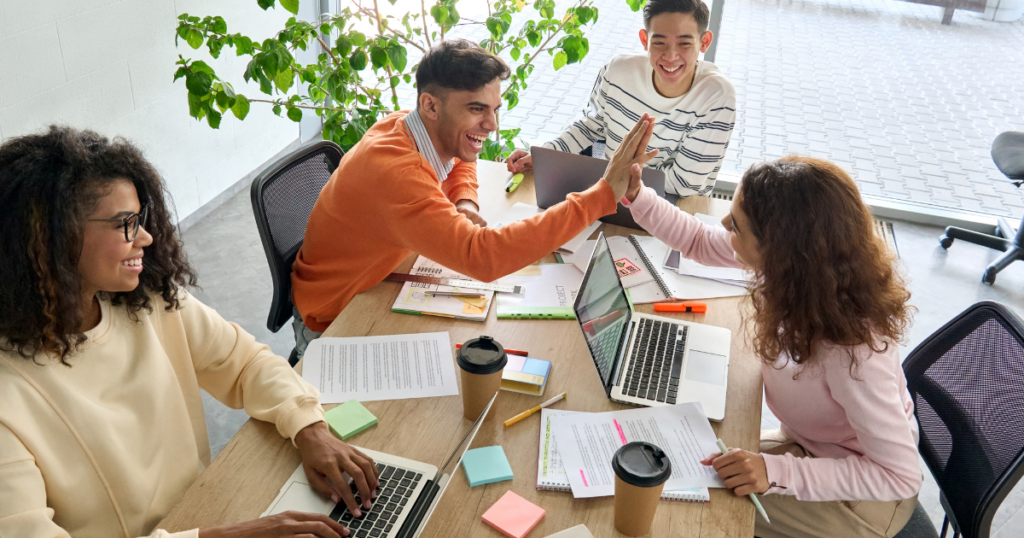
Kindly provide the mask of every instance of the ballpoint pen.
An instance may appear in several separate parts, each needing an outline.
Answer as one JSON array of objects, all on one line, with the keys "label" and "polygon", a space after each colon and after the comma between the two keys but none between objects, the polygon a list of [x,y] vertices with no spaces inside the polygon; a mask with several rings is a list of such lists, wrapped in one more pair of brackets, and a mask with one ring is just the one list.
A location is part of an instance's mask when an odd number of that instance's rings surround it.
[{"label": "ballpoint pen", "polygon": [[505,427],[509,427],[517,422],[526,418],[539,411],[543,408],[545,408],[567,397],[567,393],[563,392],[557,396],[541,404],[523,412],[503,422]]},{"label": "ballpoint pen", "polygon": [[[757,510],[766,521],[770,524],[770,520],[766,512],[760,502],[758,498],[755,493],[750,493],[749,496],[755,506]],[[727,453],[728,449],[724,443],[720,438],[716,440],[717,446],[723,455]]]}]

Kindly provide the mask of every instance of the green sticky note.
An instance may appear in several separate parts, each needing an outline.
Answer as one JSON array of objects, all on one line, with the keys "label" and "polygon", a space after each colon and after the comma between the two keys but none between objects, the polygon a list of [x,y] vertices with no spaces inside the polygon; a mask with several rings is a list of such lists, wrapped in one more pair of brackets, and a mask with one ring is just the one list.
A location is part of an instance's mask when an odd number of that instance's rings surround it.
[{"label": "green sticky note", "polygon": [[353,399],[330,410],[325,413],[325,420],[334,434],[344,440],[376,424],[378,419],[359,402]]},{"label": "green sticky note", "polygon": [[470,487],[513,479],[513,472],[501,446],[493,446],[468,450],[461,459]]}]

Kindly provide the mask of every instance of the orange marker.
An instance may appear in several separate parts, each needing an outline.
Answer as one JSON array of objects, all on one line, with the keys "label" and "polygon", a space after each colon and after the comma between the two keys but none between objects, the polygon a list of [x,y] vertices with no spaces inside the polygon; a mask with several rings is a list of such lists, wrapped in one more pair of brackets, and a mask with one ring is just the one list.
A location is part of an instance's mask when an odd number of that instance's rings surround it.
[{"label": "orange marker", "polygon": [[704,313],[707,311],[707,307],[706,303],[697,301],[688,301],[690,302],[656,303],[653,308],[657,312],[670,312],[693,313]]}]

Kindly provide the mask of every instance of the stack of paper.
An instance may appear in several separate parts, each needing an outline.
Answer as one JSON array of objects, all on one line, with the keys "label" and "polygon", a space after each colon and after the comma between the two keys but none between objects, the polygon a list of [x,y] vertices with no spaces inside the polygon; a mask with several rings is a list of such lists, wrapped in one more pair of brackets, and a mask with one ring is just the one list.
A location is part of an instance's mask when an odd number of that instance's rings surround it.
[{"label": "stack of paper", "polygon": [[[507,225],[520,220],[523,220],[544,212],[541,208],[520,202],[514,205],[491,225],[497,227]],[[576,252],[580,247],[592,234],[599,226],[601,222],[594,222],[572,239],[563,245],[559,250],[570,253]]]},{"label": "stack of paper", "polygon": [[[570,415],[586,415],[588,413],[546,408],[541,410],[541,426],[536,489],[568,492],[572,491],[570,482],[567,476],[554,431],[553,421],[555,417]],[[696,502],[710,502],[709,493],[707,487],[696,487],[673,489],[666,488],[662,491],[661,500]],[[612,439],[617,444],[622,439]]]},{"label": "stack of paper", "polygon": [[[405,282],[392,308],[394,312],[409,314],[422,314],[478,321],[485,321],[494,295],[493,291],[410,282]],[[416,275],[442,278],[471,279],[420,255],[409,273]],[[429,292],[463,292],[480,295],[484,297],[465,297],[433,296]]]},{"label": "stack of paper", "polygon": [[715,434],[699,402],[691,402],[674,405],[598,413],[575,413],[557,414],[552,417],[552,430],[559,447],[561,462],[575,498],[583,498],[614,495],[614,473],[611,462],[615,451],[629,442],[644,441],[656,445],[664,451],[671,461],[672,473],[664,488],[667,492],[684,488],[725,487],[723,482],[712,467],[700,464],[701,460],[720,452],[717,447]]}]

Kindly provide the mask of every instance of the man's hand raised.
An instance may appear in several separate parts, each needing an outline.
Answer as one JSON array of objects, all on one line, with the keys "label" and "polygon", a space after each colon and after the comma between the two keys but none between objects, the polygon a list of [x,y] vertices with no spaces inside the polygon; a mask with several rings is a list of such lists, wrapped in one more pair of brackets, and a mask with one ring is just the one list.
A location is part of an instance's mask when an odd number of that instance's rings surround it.
[{"label": "man's hand raised", "polygon": [[646,152],[653,131],[654,121],[648,114],[644,114],[638,122],[626,136],[608,164],[603,178],[612,188],[616,201],[620,200],[629,188],[631,176],[635,175],[639,179],[641,167],[658,154],[658,149]]}]

